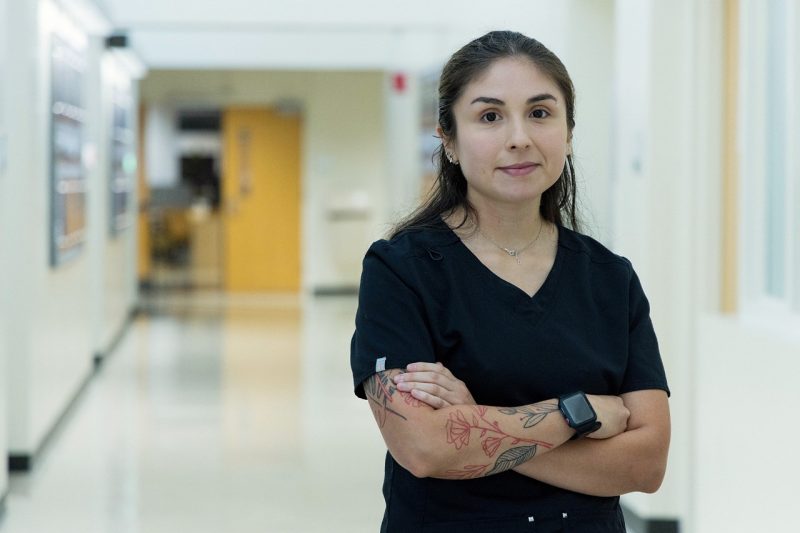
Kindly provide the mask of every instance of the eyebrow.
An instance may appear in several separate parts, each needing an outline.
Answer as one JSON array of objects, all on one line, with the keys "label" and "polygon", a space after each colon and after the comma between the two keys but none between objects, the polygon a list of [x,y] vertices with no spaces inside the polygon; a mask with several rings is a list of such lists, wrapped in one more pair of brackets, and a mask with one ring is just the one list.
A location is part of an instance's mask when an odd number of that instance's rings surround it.
[{"label": "eyebrow", "polygon": [[[470,104],[471,105],[477,103],[483,103],[495,105],[505,105],[505,102],[497,98],[480,96],[474,99]],[[539,102],[543,100],[552,100],[557,103],[557,98],[551,94],[547,93],[543,93],[532,97],[527,100],[525,104],[531,104]]]}]

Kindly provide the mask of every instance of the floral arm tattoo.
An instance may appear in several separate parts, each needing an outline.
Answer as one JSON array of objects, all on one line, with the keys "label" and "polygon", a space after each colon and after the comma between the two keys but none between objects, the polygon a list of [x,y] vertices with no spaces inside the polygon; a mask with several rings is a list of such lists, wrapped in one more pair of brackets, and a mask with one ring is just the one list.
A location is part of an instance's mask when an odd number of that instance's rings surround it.
[{"label": "floral arm tattoo", "polygon": [[397,416],[404,421],[408,419],[391,407],[398,395],[408,405],[415,407],[419,407],[424,404],[415,398],[408,392],[400,391],[396,388],[392,378],[396,373],[404,373],[401,371],[384,371],[375,374],[363,382],[365,394],[380,428],[383,428],[389,415]]},{"label": "floral arm tattoo", "polygon": [[[496,458],[493,463],[467,464],[460,469],[451,469],[436,477],[448,479],[469,479],[496,474],[513,468],[533,458],[540,446],[550,450],[554,444],[523,436],[517,431],[509,429],[509,419],[505,420],[502,428],[500,422],[507,417],[519,425],[520,430],[530,429],[543,421],[550,414],[558,411],[557,402],[549,401],[520,407],[490,408],[485,406],[457,407],[450,411],[444,427],[446,441],[458,450],[464,449],[473,441],[480,442],[483,453],[488,459]],[[426,406],[407,392],[397,390],[392,378],[402,370],[390,370],[374,374],[364,382],[364,390],[379,427],[383,429],[390,415],[404,421],[409,420],[396,407],[400,401],[412,407]]]},{"label": "floral arm tattoo", "polygon": [[[484,406],[473,406],[470,419],[459,409],[450,414],[446,426],[447,442],[460,449],[468,444],[474,432],[478,434],[484,454],[489,457],[494,457],[501,445],[507,441],[511,446],[498,456],[494,464],[466,465],[462,470],[449,470],[445,472],[445,477],[453,479],[467,479],[499,473],[513,468],[533,458],[539,446],[549,449],[553,447],[552,444],[539,440],[512,435],[500,428],[498,421],[489,419],[489,409]],[[523,428],[530,428],[541,422],[548,414],[558,410],[557,404],[541,403],[514,408],[500,408],[499,412],[508,416],[523,415],[519,417]]]}]

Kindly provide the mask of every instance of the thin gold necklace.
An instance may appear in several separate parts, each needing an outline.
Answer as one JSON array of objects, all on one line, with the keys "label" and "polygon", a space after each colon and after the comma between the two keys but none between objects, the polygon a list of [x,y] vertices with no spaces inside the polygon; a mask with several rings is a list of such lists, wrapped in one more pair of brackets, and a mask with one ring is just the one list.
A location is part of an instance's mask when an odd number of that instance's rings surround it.
[{"label": "thin gold necklace", "polygon": [[478,225],[478,233],[498,248],[514,258],[518,264],[522,264],[518,256],[529,248],[539,239],[544,225],[544,220],[540,225],[539,229],[535,238],[523,247],[518,249],[505,247],[499,244],[482,232]]}]

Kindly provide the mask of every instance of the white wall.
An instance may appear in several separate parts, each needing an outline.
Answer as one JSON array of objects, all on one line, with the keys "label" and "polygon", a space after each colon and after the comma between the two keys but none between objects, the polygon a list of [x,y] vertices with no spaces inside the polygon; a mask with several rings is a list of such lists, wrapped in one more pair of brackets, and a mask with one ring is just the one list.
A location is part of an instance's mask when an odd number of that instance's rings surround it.
[{"label": "white wall", "polygon": [[158,101],[148,105],[146,119],[147,129],[144,143],[147,156],[145,162],[149,185],[153,187],[162,187],[167,188],[177,186],[180,178],[178,159],[176,155],[178,151],[177,140],[175,133],[177,116],[175,108],[170,104],[163,104]]},{"label": "white wall", "polygon": [[10,387],[9,408],[10,416],[9,437],[10,453],[29,454],[35,450],[90,368],[89,265],[85,247],[79,255],[56,270],[49,268],[49,153],[48,116],[50,108],[48,92],[50,36],[59,15],[54,6],[48,2],[28,2],[11,4],[9,37],[21,53],[11,60],[9,82],[12,88],[8,126],[17,134],[11,141],[8,178],[13,181],[13,200],[7,203],[9,227],[15,228],[7,250],[13,254],[9,261],[10,278],[14,280],[10,298],[4,302],[2,313],[16,334],[8,338],[9,373],[14,376]]},{"label": "white wall", "polygon": [[[671,405],[673,432],[668,470],[664,485],[654,498],[635,493],[624,497],[625,502],[641,516],[684,517],[690,504],[686,466],[689,461],[690,393],[685,365],[691,350],[691,299],[688,291],[692,284],[690,266],[692,209],[686,193],[691,190],[693,133],[686,126],[692,122],[686,114],[691,102],[689,70],[693,32],[684,14],[685,2],[674,2],[674,12],[661,13],[657,1],[618,0],[616,4],[615,111],[614,221],[613,238],[615,249],[632,260],[650,300],[651,312],[672,392]],[[665,53],[661,48],[667,39],[668,32],[672,32],[673,48]]]},{"label": "white wall", "polygon": [[607,244],[611,241],[612,216],[611,207],[612,196],[611,157],[612,118],[613,100],[612,89],[614,58],[614,0],[594,0],[590,2],[573,0],[567,3],[569,27],[577,29],[569,33],[561,56],[573,80],[576,90],[576,125],[573,144],[578,190],[578,201],[584,232]]},{"label": "white wall", "polygon": [[[6,240],[8,226],[4,217],[6,210],[6,200],[10,194],[6,166],[7,151],[6,147],[7,139],[6,116],[6,99],[7,59],[6,55],[8,28],[9,23],[6,12],[6,0],[0,0],[0,272],[5,272],[8,258]],[[8,334],[5,321],[0,320],[0,392],[0,416],[0,458],[6,457],[8,443],[7,422],[7,389],[8,385],[6,339]],[[6,467],[0,467],[0,500],[6,494],[8,487],[8,475]],[[5,284],[0,281],[0,291],[5,290]]]},{"label": "white wall", "polygon": [[[103,108],[99,105],[99,72],[87,76],[85,105],[88,110],[87,142],[95,141],[95,150],[84,150],[89,155],[96,155],[87,159],[88,174],[87,189],[88,214],[87,239],[76,256],[57,268],[49,267],[50,197],[50,52],[51,34],[56,31],[82,47],[88,44],[87,36],[79,21],[63,12],[50,0],[34,2],[12,2],[8,4],[8,31],[4,35],[15,51],[7,66],[5,105],[8,130],[15,133],[9,140],[9,162],[3,185],[3,228],[12,228],[2,240],[2,301],[0,305],[0,322],[15,334],[4,336],[0,352],[7,354],[7,373],[13,377],[7,388],[8,438],[10,454],[33,455],[91,370],[97,327],[95,311],[97,291],[92,289],[99,262],[109,269],[119,267],[123,258],[114,263],[113,251],[96,255],[92,235],[97,219],[93,209],[104,207],[96,202],[108,201],[107,188],[98,183],[99,161],[107,160],[105,143],[97,143]],[[129,300],[131,296],[132,271],[125,292]],[[98,48],[88,61],[99,61]],[[106,315],[113,317],[114,310],[106,306]]]},{"label": "white wall", "polygon": [[731,533],[743,533],[757,531],[788,532],[796,530],[795,517],[797,475],[800,470],[800,460],[796,451],[797,432],[793,424],[793,415],[798,406],[797,382],[800,341],[797,337],[754,326],[740,319],[713,314],[702,317],[698,324],[697,376],[696,417],[697,456],[693,481],[696,488],[694,527],[691,531],[723,531]]},{"label": "white wall", "polygon": [[[92,315],[91,326],[93,355],[107,356],[116,337],[121,333],[129,315],[136,304],[136,257],[132,244],[135,240],[136,196],[132,195],[128,200],[129,226],[113,236],[110,231],[111,194],[109,180],[111,170],[111,143],[113,115],[113,91],[115,87],[125,90],[135,90],[135,84],[121,63],[113,54],[106,51],[103,37],[93,37],[91,43],[93,60],[90,64],[88,101],[96,104],[90,109],[87,142],[92,148],[97,157],[89,166],[88,178],[90,193],[88,200],[88,241],[87,246],[91,267]],[[131,118],[137,114],[137,103],[134,92],[130,110]],[[135,193],[135,176],[131,176],[131,186]]]},{"label": "white wall", "polygon": [[[302,160],[301,164],[303,259],[302,284],[304,288],[354,286],[360,274],[360,259],[370,242],[385,232],[388,216],[386,212],[386,177],[384,131],[384,78],[381,72],[332,72],[162,71],[152,73],[142,84],[142,100],[160,116],[172,116],[179,106],[199,106],[272,105],[286,101],[298,102],[302,109]],[[331,210],[353,202],[366,195],[367,219],[330,225],[328,221]],[[176,154],[162,150],[146,154],[148,169],[165,168],[170,163],[151,160],[157,158],[174,158]],[[166,128],[161,127],[162,119],[155,124],[164,138]],[[146,133],[151,131],[148,123]]]},{"label": "white wall", "polygon": [[[303,243],[304,287],[356,286],[360,275],[360,263],[368,243],[384,235],[389,217],[387,208],[386,191],[388,172],[385,153],[385,131],[383,77],[381,73],[362,74],[355,78],[346,74],[318,74],[313,75],[305,117],[303,151],[304,180],[303,185]],[[363,224],[330,222],[331,207],[337,196],[351,194],[360,190],[369,196],[369,216]]]},{"label": "white wall", "polygon": [[613,160],[613,213],[612,236],[615,249],[631,258],[647,293],[671,389],[672,439],[667,476],[661,489],[654,497],[640,494],[625,495],[624,502],[644,517],[680,518],[682,531],[731,531],[710,521],[700,528],[702,491],[720,489],[725,479],[702,488],[697,485],[699,464],[708,459],[698,451],[708,420],[701,417],[700,399],[720,381],[709,376],[705,381],[697,371],[703,354],[698,344],[705,332],[700,317],[719,302],[718,259],[721,114],[721,2],[615,0],[615,78]]}]

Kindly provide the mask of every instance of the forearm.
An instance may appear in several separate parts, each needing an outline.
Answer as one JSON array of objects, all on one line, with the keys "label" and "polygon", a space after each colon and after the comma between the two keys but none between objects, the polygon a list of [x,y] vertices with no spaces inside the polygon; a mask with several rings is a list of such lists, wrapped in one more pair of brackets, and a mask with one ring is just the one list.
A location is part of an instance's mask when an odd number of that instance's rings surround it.
[{"label": "forearm", "polygon": [[[591,396],[591,400],[604,426],[590,438],[568,443],[546,454],[537,453],[536,458],[514,467],[517,472],[558,487],[591,495],[612,496],[634,491],[653,492],[659,487],[664,475],[670,438],[669,406],[665,391],[656,389],[627,392],[618,397],[602,396]],[[413,391],[414,397],[424,402],[425,408],[435,408],[442,411],[447,407],[475,403],[467,387],[440,364],[417,363],[409,366],[410,372],[401,376],[394,375],[403,391]]]},{"label": "forearm", "polygon": [[566,443],[550,453],[513,468],[516,472],[560,488],[595,496],[616,496],[630,492],[654,492],[660,484],[666,462],[666,449],[653,442],[653,437],[645,428],[622,433],[609,439],[599,440],[588,438]]},{"label": "forearm", "polygon": [[454,406],[434,412],[435,420],[431,422],[428,442],[431,459],[429,477],[449,479],[465,479],[496,474],[512,468],[554,449],[568,440],[573,433],[558,413],[557,402],[551,401],[514,408],[502,408],[483,406]]},{"label": "forearm", "polygon": [[515,467],[537,456],[545,454],[568,440],[573,433],[559,412],[556,399],[520,407],[502,408],[486,406],[453,406],[435,410],[406,396],[394,387],[391,380],[392,370],[374,376],[365,383],[365,390],[390,452],[399,463],[418,477],[434,477],[448,479],[467,479],[495,474]]}]

